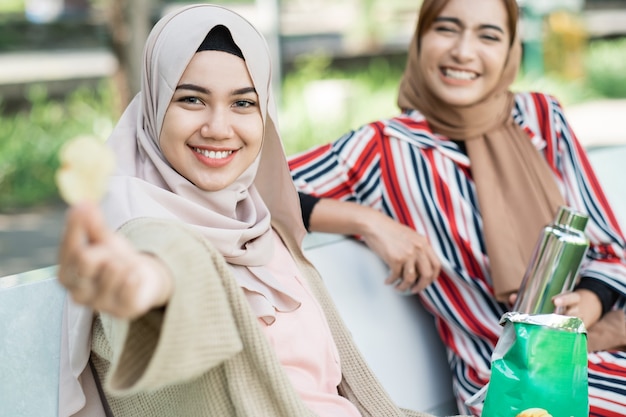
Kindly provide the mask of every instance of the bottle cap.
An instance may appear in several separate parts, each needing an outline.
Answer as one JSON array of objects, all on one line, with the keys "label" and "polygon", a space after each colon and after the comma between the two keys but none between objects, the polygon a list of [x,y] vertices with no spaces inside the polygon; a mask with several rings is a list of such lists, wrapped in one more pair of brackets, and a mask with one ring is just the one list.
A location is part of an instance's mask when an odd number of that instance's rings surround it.
[{"label": "bottle cap", "polygon": [[584,213],[576,211],[569,207],[561,206],[555,218],[555,225],[572,228],[578,230],[582,232],[585,228],[589,217]]}]

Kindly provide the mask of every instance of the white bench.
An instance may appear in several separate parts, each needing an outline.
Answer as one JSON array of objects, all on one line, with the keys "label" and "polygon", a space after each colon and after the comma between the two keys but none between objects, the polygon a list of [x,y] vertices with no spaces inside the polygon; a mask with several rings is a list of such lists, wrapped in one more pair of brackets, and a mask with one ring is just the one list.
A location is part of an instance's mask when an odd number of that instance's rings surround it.
[{"label": "white bench", "polygon": [[58,405],[58,386],[62,309],[65,292],[56,279],[56,267],[49,267],[0,278],[0,415],[10,417],[56,417]]},{"label": "white bench", "polygon": [[[587,150],[590,161],[621,227],[623,232],[626,233],[626,185],[624,181],[626,178],[626,144],[621,145],[592,148]],[[624,141],[626,141],[626,132],[623,131]]]}]

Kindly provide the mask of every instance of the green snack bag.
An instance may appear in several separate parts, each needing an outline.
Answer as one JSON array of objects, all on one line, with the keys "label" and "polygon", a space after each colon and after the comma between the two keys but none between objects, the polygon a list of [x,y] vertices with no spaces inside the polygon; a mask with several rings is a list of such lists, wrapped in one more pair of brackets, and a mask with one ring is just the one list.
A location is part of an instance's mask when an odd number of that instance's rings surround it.
[{"label": "green snack bag", "polygon": [[521,412],[530,408],[545,409],[552,417],[587,417],[589,413],[588,385],[587,344],[586,332],[583,322],[579,318],[553,314],[532,315],[510,312],[503,315],[501,322],[504,326],[503,332],[493,352],[491,364],[491,376],[484,403],[482,417],[515,417]]}]

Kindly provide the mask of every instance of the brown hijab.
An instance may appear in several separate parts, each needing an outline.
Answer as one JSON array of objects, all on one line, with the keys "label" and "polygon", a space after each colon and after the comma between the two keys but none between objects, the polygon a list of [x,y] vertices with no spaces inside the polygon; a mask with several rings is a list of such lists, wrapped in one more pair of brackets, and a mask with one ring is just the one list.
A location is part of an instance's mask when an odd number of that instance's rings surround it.
[{"label": "brown hijab", "polygon": [[433,132],[465,142],[478,197],[483,226],[486,249],[489,259],[493,287],[497,301],[506,302],[510,294],[518,290],[525,271],[541,229],[552,220],[558,208],[564,202],[549,166],[525,133],[512,118],[515,95],[508,89],[515,79],[521,60],[521,46],[516,34],[517,6],[514,0],[507,0],[507,10],[516,12],[509,21],[509,28],[512,40],[508,57],[500,79],[494,90],[477,103],[463,107],[452,106],[441,100],[429,90],[419,66],[419,48],[421,36],[432,22],[434,9],[438,15],[447,2],[439,0],[423,0],[416,31],[410,45],[407,63],[399,91],[398,104],[402,109],[418,109],[427,119]]}]

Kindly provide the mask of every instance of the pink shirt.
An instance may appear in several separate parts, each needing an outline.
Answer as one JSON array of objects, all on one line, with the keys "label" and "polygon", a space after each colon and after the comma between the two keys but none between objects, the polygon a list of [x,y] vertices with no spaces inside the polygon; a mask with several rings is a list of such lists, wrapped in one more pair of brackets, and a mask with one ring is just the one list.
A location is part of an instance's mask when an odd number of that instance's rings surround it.
[{"label": "pink shirt", "polygon": [[276,320],[269,326],[262,319],[258,319],[271,344],[274,348],[279,360],[298,393],[311,410],[321,417],[357,417],[362,416],[352,403],[338,394],[337,387],[342,378],[339,355],[322,309],[304,281],[299,275],[299,271],[290,254],[278,236],[274,233],[275,250],[273,260],[267,267],[281,284],[289,288],[290,293],[296,295],[302,306],[291,312],[276,312]]}]

